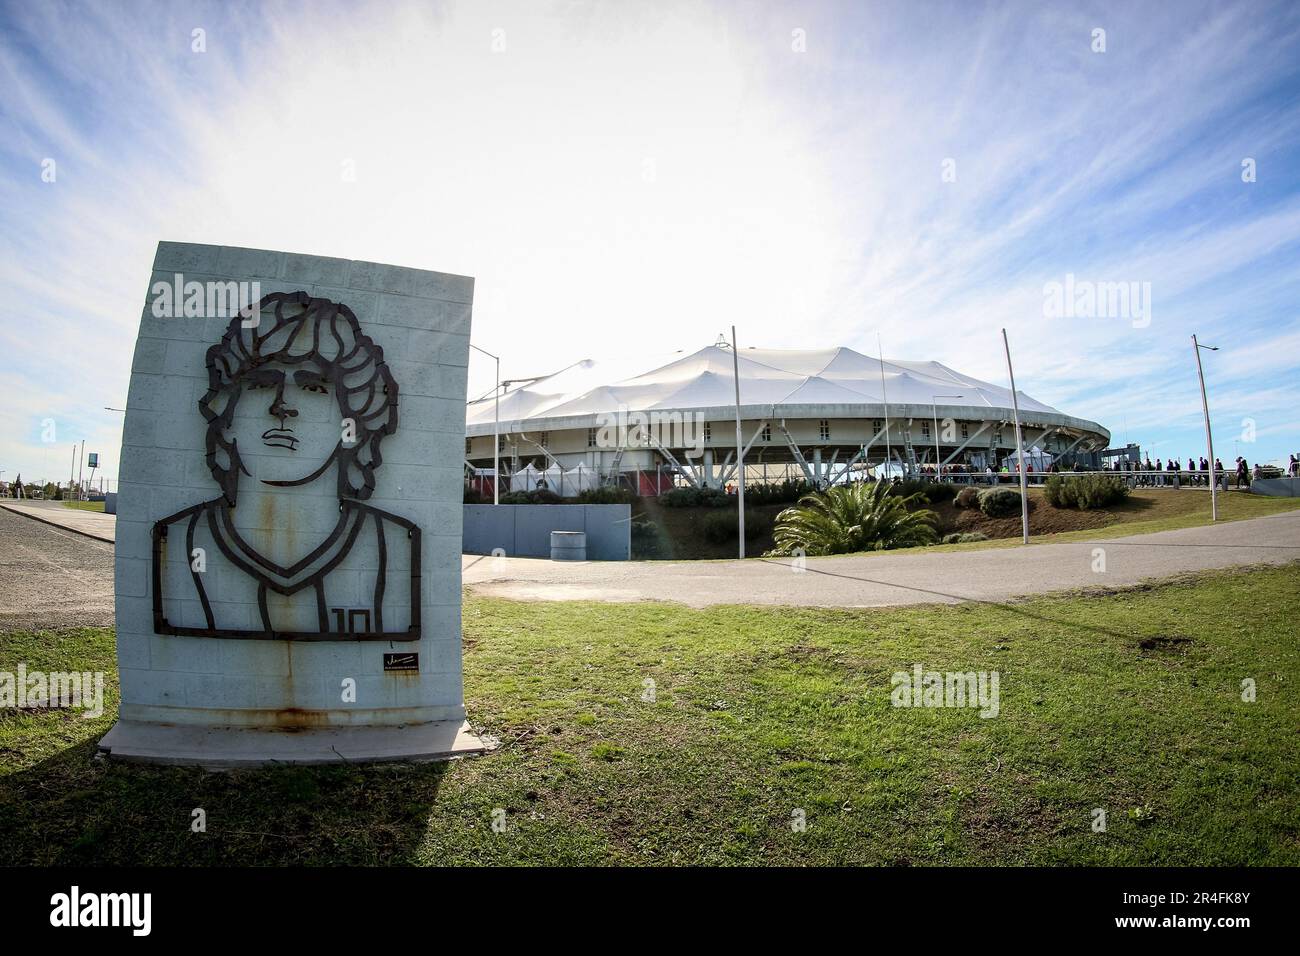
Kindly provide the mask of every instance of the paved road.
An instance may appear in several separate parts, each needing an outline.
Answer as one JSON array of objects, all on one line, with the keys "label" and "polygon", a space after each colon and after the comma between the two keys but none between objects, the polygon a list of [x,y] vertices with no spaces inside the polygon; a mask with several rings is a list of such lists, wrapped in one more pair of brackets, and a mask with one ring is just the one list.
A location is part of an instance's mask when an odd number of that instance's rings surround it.
[{"label": "paved road", "polygon": [[[697,607],[722,604],[864,607],[977,600],[1000,601],[1033,594],[1090,587],[1118,587],[1185,572],[1261,563],[1281,564],[1300,559],[1300,511],[1260,518],[1124,538],[978,551],[924,553],[884,552],[868,555],[807,559],[805,572],[796,574],[789,559],[698,562],[616,562],[554,563],[549,560],[463,556],[464,579],[475,594],[527,600],[674,601]],[[1094,548],[1104,551],[1105,572],[1094,571]]]},{"label": "paved road", "polygon": [[115,541],[116,516],[82,509],[71,508],[56,500],[21,500],[5,499],[0,501],[0,510],[7,510],[52,523],[111,544]]},{"label": "paved road", "polygon": [[[1001,601],[1025,595],[1087,587],[1118,587],[1189,571],[1300,560],[1300,511],[1275,516],[1127,538],[979,551],[914,554],[900,552],[808,560],[805,572],[795,573],[788,559],[702,562],[617,562],[555,563],[545,560],[463,556],[464,578],[475,594],[533,600],[674,601],[697,607],[719,604],[748,604],[861,607],[976,600]],[[0,630],[113,623],[113,546],[0,509]],[[1094,548],[1104,551],[1105,572],[1094,572]]]},{"label": "paved road", "polygon": [[0,631],[36,627],[50,628],[77,625],[111,625],[113,620],[113,546],[0,508]]}]

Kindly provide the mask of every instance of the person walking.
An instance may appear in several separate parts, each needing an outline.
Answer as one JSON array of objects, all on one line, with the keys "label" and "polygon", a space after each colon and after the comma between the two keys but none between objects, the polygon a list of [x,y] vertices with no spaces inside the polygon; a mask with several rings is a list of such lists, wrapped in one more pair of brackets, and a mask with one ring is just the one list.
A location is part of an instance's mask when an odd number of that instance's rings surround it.
[{"label": "person walking", "polygon": [[1237,457],[1237,489],[1244,487],[1249,488],[1250,482],[1250,471],[1245,457]]}]

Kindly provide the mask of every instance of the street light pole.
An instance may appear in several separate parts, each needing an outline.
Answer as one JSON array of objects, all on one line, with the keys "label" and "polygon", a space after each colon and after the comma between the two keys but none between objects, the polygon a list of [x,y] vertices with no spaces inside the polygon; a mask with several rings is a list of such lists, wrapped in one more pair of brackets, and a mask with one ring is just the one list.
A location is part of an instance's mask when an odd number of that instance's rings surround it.
[{"label": "street light pole", "polygon": [[499,432],[500,363],[499,357],[471,343],[470,347],[494,359],[495,365],[494,412],[493,478],[494,492],[494,505],[499,505],[499,485],[500,481],[499,466],[500,439]]},{"label": "street light pole", "polygon": [[932,413],[935,430],[936,461],[936,484],[941,480],[941,455],[939,441],[939,432],[937,424],[937,399],[941,397],[946,398],[964,398],[963,394],[953,394],[949,395],[932,395]]},{"label": "street light pole", "polygon": [[887,478],[889,473],[891,464],[889,407],[887,396],[882,348],[880,335],[878,332],[878,353],[880,360],[880,372],[882,388],[882,402],[884,407],[885,423],[885,445],[886,449],[884,474],[881,478]]},{"label": "street light pole", "polygon": [[1212,508],[1212,522],[1217,521],[1217,502],[1216,473],[1210,419],[1200,351],[1204,349],[1217,352],[1217,347],[1206,346],[1199,343],[1194,333],[1192,339],[1196,360],[1203,407],[1207,446]]},{"label": "street light pole", "polygon": [[733,369],[735,392],[736,449],[738,466],[738,504],[739,522],[738,526],[739,548],[739,558],[743,559],[745,555],[744,471],[743,448],[740,408],[740,392],[735,325],[731,327],[732,333]]},{"label": "street light pole", "polygon": [[1022,503],[1022,531],[1023,543],[1027,545],[1029,541],[1029,527],[1027,493],[1027,478],[1021,428],[1018,411],[1018,399],[1006,330],[1003,327],[1002,332],[1011,387],[1017,454],[1017,462],[1020,480],[1019,480]]}]

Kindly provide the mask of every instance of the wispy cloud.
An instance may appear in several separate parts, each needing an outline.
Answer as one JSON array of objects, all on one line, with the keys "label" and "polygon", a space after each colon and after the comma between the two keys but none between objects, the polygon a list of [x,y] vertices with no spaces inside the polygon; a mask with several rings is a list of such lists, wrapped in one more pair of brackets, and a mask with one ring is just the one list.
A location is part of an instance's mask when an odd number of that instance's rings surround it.
[{"label": "wispy cloud", "polygon": [[[15,4],[5,5],[0,39],[0,200],[7,226],[0,238],[0,468],[29,475],[53,455],[38,442],[41,419],[59,422],[59,448],[84,435],[115,469],[117,416],[101,408],[123,404],[133,339],[154,246],[160,238],[268,247],[378,260],[476,275],[475,340],[503,354],[508,377],[560,368],[579,358],[699,347],[734,322],[745,345],[874,347],[877,330],[894,356],[936,359],[971,375],[1003,381],[999,328],[1008,327],[1024,390],[1071,413],[1192,454],[1200,443],[1191,331],[1223,349],[1206,358],[1216,418],[1232,429],[1245,416],[1259,421],[1257,457],[1276,458],[1300,445],[1294,421],[1300,228],[1300,15],[1291,6],[956,4],[775,4],[742,10],[730,4]],[[1151,282],[1154,318],[1146,329],[1120,319],[1046,319],[1042,286],[1069,273],[1091,280]],[[1258,182],[1241,182],[1242,158],[1258,161]],[[1090,50],[1093,28],[1106,29],[1106,53]],[[44,158],[57,161],[57,182],[40,181]],[[192,30],[205,30],[206,53],[192,51]],[[954,160],[956,182],[942,180],[944,159]],[[471,392],[491,370],[473,367]]]}]

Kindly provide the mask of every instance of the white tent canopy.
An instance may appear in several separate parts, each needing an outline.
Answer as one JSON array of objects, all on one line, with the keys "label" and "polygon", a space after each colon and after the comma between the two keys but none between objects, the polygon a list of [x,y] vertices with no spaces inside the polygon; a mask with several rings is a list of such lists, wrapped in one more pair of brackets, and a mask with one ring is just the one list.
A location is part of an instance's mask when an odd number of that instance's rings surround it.
[{"label": "white tent canopy", "polygon": [[511,490],[518,491],[532,491],[543,488],[558,492],[564,472],[558,465],[553,464],[544,469],[538,469],[530,462],[514,473],[511,483]]},{"label": "white tent canopy", "polygon": [[[965,375],[937,362],[883,360],[884,390],[882,394],[882,360],[843,347],[828,349],[741,349],[739,359],[741,402],[746,406],[838,405],[891,405],[930,406],[936,395],[961,394],[961,399],[944,398],[940,405],[1012,410],[1010,389]],[[683,411],[730,406],[735,400],[732,350],[715,344],[647,372],[626,377],[627,361],[614,364],[588,360],[505,393],[499,405],[503,432],[530,419],[574,418],[614,413],[623,408],[629,411]],[[472,435],[491,433],[495,408],[490,396],[467,405],[467,427]],[[1023,393],[1018,393],[1021,413],[1063,414]]]},{"label": "white tent canopy", "polygon": [[510,491],[535,491],[541,489],[549,490],[563,497],[574,497],[582,491],[597,488],[601,483],[599,471],[589,466],[580,466],[566,470],[553,463],[545,469],[538,469],[531,462],[513,473]]},{"label": "white tent canopy", "polygon": [[[1039,446],[1034,445],[1023,456],[1030,467],[1037,471],[1044,471],[1048,469],[1055,457],[1051,454],[1042,450]],[[1014,470],[1021,456],[1020,450],[1016,450],[1002,458],[1002,464],[1008,468]]]},{"label": "white tent canopy", "polygon": [[593,468],[579,466],[564,472],[563,479],[563,496],[568,497],[576,496],[580,492],[594,489],[600,486],[601,482],[599,472]]}]

